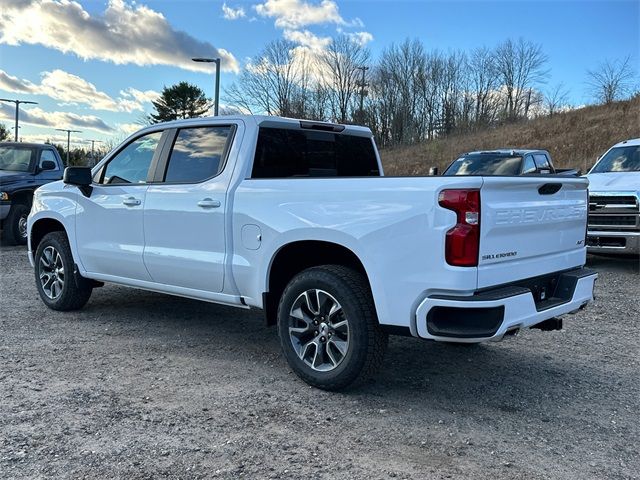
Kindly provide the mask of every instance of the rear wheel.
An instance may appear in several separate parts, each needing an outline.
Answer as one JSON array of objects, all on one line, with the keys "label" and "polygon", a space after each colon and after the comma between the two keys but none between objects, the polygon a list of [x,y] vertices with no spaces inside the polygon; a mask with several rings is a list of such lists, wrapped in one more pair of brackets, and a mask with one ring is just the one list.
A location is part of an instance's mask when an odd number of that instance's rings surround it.
[{"label": "rear wheel", "polygon": [[27,242],[27,220],[30,209],[26,204],[15,204],[12,205],[9,213],[3,223],[3,236],[5,241],[10,244],[21,245],[25,245]]},{"label": "rear wheel", "polygon": [[362,275],[346,267],[329,265],[308,269],[295,276],[283,292],[278,309],[278,329],[281,344],[285,358],[296,374],[310,385],[327,390],[337,390],[368,378],[376,372],[382,362],[387,343],[387,335],[379,328],[372,296],[367,283]]},{"label": "rear wheel", "polygon": [[51,309],[64,311],[80,309],[86,304],[92,293],[93,285],[91,281],[74,274],[74,263],[68,240],[64,232],[56,231],[45,235],[37,248],[35,256],[35,276],[36,286],[43,302]]}]

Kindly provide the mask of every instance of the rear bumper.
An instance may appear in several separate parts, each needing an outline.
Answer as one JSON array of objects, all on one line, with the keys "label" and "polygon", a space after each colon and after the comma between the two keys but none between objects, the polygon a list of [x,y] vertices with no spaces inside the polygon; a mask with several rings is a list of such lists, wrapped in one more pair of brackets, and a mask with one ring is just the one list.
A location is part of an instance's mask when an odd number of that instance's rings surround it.
[{"label": "rear bumper", "polygon": [[588,231],[587,238],[587,252],[592,253],[632,254],[636,255],[640,254],[640,232],[602,231]]},{"label": "rear bumper", "polygon": [[559,274],[555,296],[545,301],[535,301],[532,290],[522,286],[510,285],[483,292],[472,296],[460,297],[437,295],[427,297],[418,307],[416,314],[416,325],[418,334],[421,338],[447,342],[474,343],[501,339],[507,332],[532,326],[549,319],[578,310],[593,299],[593,291],[597,273],[592,270],[582,268]]}]

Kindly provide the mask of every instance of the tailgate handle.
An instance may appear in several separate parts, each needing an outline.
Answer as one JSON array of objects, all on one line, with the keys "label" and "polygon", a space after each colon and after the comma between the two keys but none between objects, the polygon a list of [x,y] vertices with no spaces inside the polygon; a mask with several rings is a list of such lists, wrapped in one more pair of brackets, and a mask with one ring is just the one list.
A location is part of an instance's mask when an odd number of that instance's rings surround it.
[{"label": "tailgate handle", "polygon": [[543,185],[538,188],[538,191],[540,195],[549,195],[557,193],[562,187],[562,183],[548,183]]}]

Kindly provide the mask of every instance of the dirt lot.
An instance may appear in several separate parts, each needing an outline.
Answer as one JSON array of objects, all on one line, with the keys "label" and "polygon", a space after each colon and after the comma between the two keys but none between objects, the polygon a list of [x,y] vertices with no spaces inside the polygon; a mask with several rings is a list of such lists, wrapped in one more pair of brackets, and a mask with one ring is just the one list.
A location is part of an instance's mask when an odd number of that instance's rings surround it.
[{"label": "dirt lot", "polygon": [[601,271],[595,304],[582,313],[569,317],[562,332],[529,331],[502,343],[471,347],[446,346],[408,338],[392,338],[383,370],[375,381],[347,394],[332,394],[309,388],[290,373],[279,351],[275,330],[264,327],[261,314],[113,286],[97,289],[84,311],[68,314],[48,311],[38,299],[24,248],[0,247],[0,477],[5,478],[363,478],[572,478],[640,478],[640,278],[637,261],[593,258],[590,265]]}]

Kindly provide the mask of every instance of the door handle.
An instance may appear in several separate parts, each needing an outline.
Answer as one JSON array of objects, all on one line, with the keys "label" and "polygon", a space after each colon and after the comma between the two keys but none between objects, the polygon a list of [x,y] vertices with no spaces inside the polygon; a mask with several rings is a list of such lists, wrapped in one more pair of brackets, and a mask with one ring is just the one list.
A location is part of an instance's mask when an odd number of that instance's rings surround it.
[{"label": "door handle", "polygon": [[217,208],[221,206],[221,205],[220,201],[211,199],[212,198],[205,198],[197,203],[198,206],[204,208]]},{"label": "door handle", "polygon": [[124,199],[122,203],[125,205],[130,206],[137,206],[141,204],[141,200],[137,199],[133,197],[129,197],[129,198]]}]

